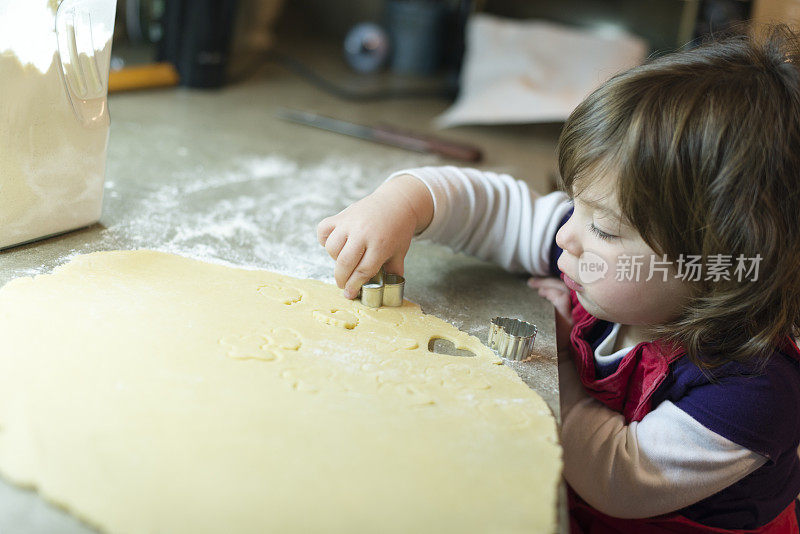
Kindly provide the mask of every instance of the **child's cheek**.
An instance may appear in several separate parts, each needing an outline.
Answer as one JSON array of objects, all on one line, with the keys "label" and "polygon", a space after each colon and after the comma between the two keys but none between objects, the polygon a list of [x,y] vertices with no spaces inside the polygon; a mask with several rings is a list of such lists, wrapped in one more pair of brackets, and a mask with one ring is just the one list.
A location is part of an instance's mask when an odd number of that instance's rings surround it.
[{"label": "child's cheek", "polygon": [[618,252],[611,248],[605,249],[599,247],[587,248],[583,252],[578,261],[577,269],[578,281],[586,288],[594,286],[603,286],[614,283],[618,266]]},{"label": "child's cheek", "polygon": [[641,265],[637,275],[635,263],[630,273],[631,263],[624,251],[595,249],[594,251],[586,250],[580,259],[578,266],[584,288],[584,295],[607,313],[619,317],[624,315],[626,320],[635,318],[627,317],[646,292],[642,282],[646,276],[649,265]]}]

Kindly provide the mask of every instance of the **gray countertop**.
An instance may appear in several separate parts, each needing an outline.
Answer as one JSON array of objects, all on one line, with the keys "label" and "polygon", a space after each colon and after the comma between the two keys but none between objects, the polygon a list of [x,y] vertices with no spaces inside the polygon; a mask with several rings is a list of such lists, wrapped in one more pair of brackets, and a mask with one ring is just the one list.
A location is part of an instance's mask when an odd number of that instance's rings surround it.
[{"label": "gray countertop", "polygon": [[[434,99],[346,105],[306,85],[274,66],[255,79],[220,91],[204,92],[179,89],[118,95],[110,97],[111,125],[103,214],[99,224],[50,239],[0,252],[0,286],[12,278],[46,272],[76,255],[101,250],[149,248],[186,255],[208,261],[268,270],[332,282],[333,262],[316,242],[315,223],[370,192],[394,170],[424,165],[454,164],[434,156],[412,153],[280,121],[273,116],[278,105],[310,109],[358,122],[385,121],[407,127],[430,130],[429,119],[446,108],[447,102]],[[424,311],[438,316],[485,341],[491,316],[511,316],[534,322],[539,328],[535,349],[541,357],[530,363],[514,364],[514,369],[559,415],[553,307],[525,285],[525,276],[508,274],[497,267],[427,242],[414,243],[406,260],[407,298],[420,304]],[[489,153],[484,168],[512,172],[545,193],[557,129],[549,125],[536,128],[464,128],[441,134],[481,144]],[[0,482],[0,532],[77,534],[93,532],[67,514],[42,502],[35,494]]]}]

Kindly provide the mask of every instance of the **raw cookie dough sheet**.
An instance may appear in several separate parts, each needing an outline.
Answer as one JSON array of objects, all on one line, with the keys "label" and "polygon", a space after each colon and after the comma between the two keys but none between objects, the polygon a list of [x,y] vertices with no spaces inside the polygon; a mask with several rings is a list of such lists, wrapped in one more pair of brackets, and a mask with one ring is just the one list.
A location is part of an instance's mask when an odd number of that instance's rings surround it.
[{"label": "raw cookie dough sheet", "polygon": [[[335,286],[266,272],[235,269],[162,253],[142,251],[96,253],[78,257],[50,275],[17,279],[0,290],[0,474],[18,484],[35,486],[44,497],[108,532],[553,532],[561,463],[555,423],[545,402],[478,340],[406,302],[402,308],[371,309],[342,298]],[[430,339],[440,337],[476,355],[468,357],[433,354],[428,349]]]}]

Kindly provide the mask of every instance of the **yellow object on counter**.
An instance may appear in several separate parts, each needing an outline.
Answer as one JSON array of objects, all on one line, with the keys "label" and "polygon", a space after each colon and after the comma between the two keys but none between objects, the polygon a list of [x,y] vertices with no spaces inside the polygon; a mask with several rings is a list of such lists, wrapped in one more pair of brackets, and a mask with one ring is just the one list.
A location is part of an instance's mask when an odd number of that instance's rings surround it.
[{"label": "yellow object on counter", "polygon": [[177,71],[171,63],[165,62],[151,64],[127,67],[117,70],[110,71],[108,88],[109,92],[116,92],[174,86],[179,83],[179,76]]}]

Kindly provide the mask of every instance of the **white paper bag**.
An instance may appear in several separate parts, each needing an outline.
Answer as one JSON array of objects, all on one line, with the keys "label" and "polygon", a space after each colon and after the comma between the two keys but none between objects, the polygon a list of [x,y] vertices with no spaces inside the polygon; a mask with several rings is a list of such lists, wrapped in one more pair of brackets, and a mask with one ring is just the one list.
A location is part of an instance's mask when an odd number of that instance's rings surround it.
[{"label": "white paper bag", "polygon": [[647,54],[648,46],[642,39],[620,32],[592,32],[538,20],[507,19],[477,13],[468,20],[466,32],[466,50],[461,77],[461,89],[458,99],[447,111],[435,120],[438,127],[448,127],[467,124],[490,124],[564,121],[576,106],[594,89],[614,74],[640,64]]}]

